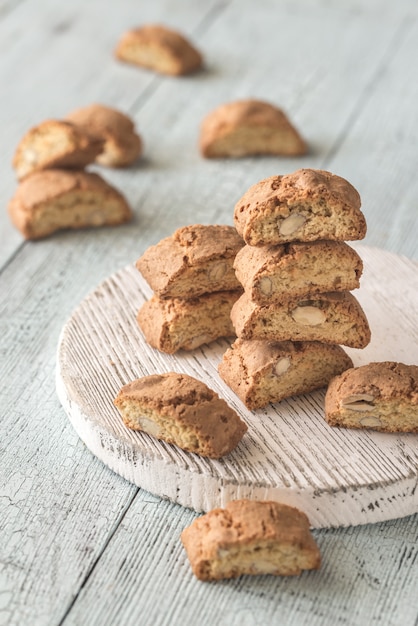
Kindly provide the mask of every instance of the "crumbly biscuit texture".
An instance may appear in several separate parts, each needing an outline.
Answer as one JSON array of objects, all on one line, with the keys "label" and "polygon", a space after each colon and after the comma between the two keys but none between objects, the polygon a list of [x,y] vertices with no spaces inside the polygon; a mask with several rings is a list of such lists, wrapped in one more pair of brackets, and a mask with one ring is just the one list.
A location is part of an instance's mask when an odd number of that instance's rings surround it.
[{"label": "crumbly biscuit texture", "polygon": [[77,109],[66,116],[69,121],[86,130],[104,144],[102,150],[96,157],[96,162],[107,167],[125,167],[136,161],[142,153],[142,141],[135,129],[134,123],[129,116],[113,108],[99,104],[94,104]]},{"label": "crumbly biscuit texture", "polygon": [[226,291],[205,294],[195,298],[188,299],[170,298],[162,299],[155,295],[149,300],[143,304],[138,313],[137,320],[147,342],[153,347],[163,352],[170,354],[174,353],[181,349],[186,350],[192,350],[222,337],[233,337],[235,334],[230,315],[232,307],[240,295],[241,291]]},{"label": "crumbly biscuit texture", "polygon": [[386,432],[418,432],[418,366],[405,364],[397,362],[374,362],[366,365],[350,369],[335,378],[330,382],[325,399],[325,413],[326,419],[330,425],[351,428],[366,428]]},{"label": "crumbly biscuit texture", "polygon": [[327,171],[310,169],[301,169],[291,174],[267,178],[252,186],[236,204],[234,212],[234,221],[237,231],[249,245],[262,246],[279,244],[296,241],[308,242],[322,239],[327,240],[346,241],[364,239],[366,232],[366,220],[360,208],[361,204],[360,197],[355,188],[346,180]]},{"label": "crumbly biscuit texture", "polygon": [[219,458],[231,452],[238,444],[247,430],[247,426],[227,403],[202,382],[185,374],[171,372],[164,374],[147,376],[133,381],[122,387],[114,402],[119,411],[126,426],[134,430],[140,430],[190,452],[213,458]]},{"label": "crumbly biscuit texture", "polygon": [[42,170],[53,168],[68,168],[81,169],[93,162],[102,149],[103,141],[69,121],[55,120],[46,120],[26,133],[18,145],[13,160],[13,166],[20,181],[32,173]]},{"label": "crumbly biscuit texture", "polygon": [[223,225],[202,225],[198,224],[179,228],[173,235],[162,240],[157,244],[148,248],[138,260],[136,266],[156,294],[161,297],[184,298],[191,298],[199,296],[205,293],[240,289],[240,284],[235,275],[233,264],[236,254],[244,244],[234,227]]},{"label": "crumbly biscuit texture", "polygon": [[234,578],[244,574],[255,575],[262,574],[283,575],[298,575],[304,570],[319,569],[321,560],[318,547],[310,531],[308,519],[304,513],[293,507],[273,501],[256,501],[243,499],[229,502],[224,509],[215,509],[198,518],[182,532],[181,538],[189,559],[193,571],[197,578],[206,581]]},{"label": "crumbly biscuit texture", "polygon": [[193,73],[201,67],[203,61],[201,53],[181,34],[162,25],[148,25],[128,31],[121,37],[115,52],[117,59],[130,63],[161,73],[175,76]]},{"label": "crumbly biscuit texture", "polygon": [[366,316],[356,298],[350,292],[333,292],[321,294],[314,294],[305,299],[292,299],[280,304],[274,304],[263,306],[258,305],[251,300],[247,293],[243,294],[234,305],[231,311],[231,317],[237,336],[246,339],[268,339],[278,341],[320,341],[325,343],[340,344],[355,348],[364,348],[370,341],[371,334]]},{"label": "crumbly biscuit texture", "polygon": [[206,116],[202,123],[200,137],[200,148],[203,156],[207,158],[241,157],[253,155],[280,155],[293,156],[302,155],[307,152],[307,145],[296,129],[291,123],[284,112],[272,104],[253,99],[230,102],[220,106]]},{"label": "crumbly biscuit texture", "polygon": [[234,262],[234,266],[237,278],[251,298],[257,304],[264,305],[323,292],[338,291],[350,291],[359,287],[363,266],[360,255],[344,242],[332,241],[317,241],[309,243],[292,243],[273,246],[258,247],[246,245],[238,252]]},{"label": "crumbly biscuit texture", "polygon": [[307,342],[296,342],[286,341],[278,342],[267,340],[249,340],[237,339],[226,352],[218,367],[220,375],[250,410],[258,409],[292,396],[309,392],[326,386],[333,377],[353,366],[352,361],[340,346],[311,341]]},{"label": "crumbly biscuit texture", "polygon": [[130,220],[132,216],[131,209],[122,194],[96,174],[69,170],[45,170],[33,174],[20,184],[8,207],[11,220],[26,239],[39,239],[47,236],[58,230],[121,224]]}]

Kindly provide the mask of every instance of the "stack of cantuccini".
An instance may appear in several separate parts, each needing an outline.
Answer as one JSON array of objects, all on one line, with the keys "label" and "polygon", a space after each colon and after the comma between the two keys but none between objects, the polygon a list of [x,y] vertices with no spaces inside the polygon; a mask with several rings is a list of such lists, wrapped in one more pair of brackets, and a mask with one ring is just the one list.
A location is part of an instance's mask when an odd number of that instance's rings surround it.
[{"label": "stack of cantuccini", "polygon": [[71,112],[66,120],[55,119],[47,120],[32,128],[26,133],[17,146],[13,160],[13,166],[20,185],[9,205],[9,213],[12,221],[26,239],[41,239],[58,230],[121,224],[131,219],[132,211],[123,195],[96,173],[86,172],[85,168],[93,163],[110,167],[124,167],[132,163],[141,155],[142,141],[129,117],[117,110],[96,104]]},{"label": "stack of cantuccini", "polygon": [[270,177],[251,187],[236,205],[234,216],[236,228],[247,244],[238,252],[234,265],[237,277],[244,289],[244,293],[233,306],[231,317],[238,339],[225,354],[219,366],[220,375],[250,409],[255,409],[297,394],[306,393],[327,385],[331,379],[352,366],[352,361],[339,345],[362,349],[370,342],[370,331],[367,319],[359,303],[349,291],[358,288],[363,265],[360,257],[345,241],[363,239],[366,233],[366,222],[362,212],[359,194],[351,184],[342,178],[322,170],[302,169],[288,175]]},{"label": "stack of cantuccini", "polygon": [[181,349],[191,350],[222,337],[230,337],[235,335],[230,315],[232,307],[242,293],[242,288],[236,277],[233,266],[236,254],[245,244],[233,226],[220,225],[191,225],[180,228],[171,236],[148,248],[138,260],[136,266],[150,286],[154,293],[153,297],[142,305],[138,313],[137,321],[148,343],[153,347],[165,353],[174,353]]}]

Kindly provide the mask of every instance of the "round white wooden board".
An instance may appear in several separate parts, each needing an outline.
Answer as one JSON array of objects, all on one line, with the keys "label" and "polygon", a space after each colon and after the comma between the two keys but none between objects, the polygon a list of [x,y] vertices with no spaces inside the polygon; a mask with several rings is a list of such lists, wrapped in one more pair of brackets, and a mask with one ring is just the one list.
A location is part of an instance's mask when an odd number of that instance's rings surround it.
[{"label": "round white wooden board", "polygon": [[[130,266],[111,276],[81,303],[62,330],[58,349],[57,393],[77,433],[93,453],[113,470],[141,488],[199,511],[205,511],[225,504],[229,500],[243,497],[278,500],[305,510],[313,527],[354,525],[402,517],[418,511],[418,435],[404,434],[399,435],[331,428],[324,420],[324,390],[292,398],[251,413],[219,377],[217,366],[230,343],[221,340],[190,352],[165,355],[147,345],[136,322],[137,310],[152,293],[136,268]],[[248,424],[249,431],[236,449],[222,460],[205,459],[125,427],[113,402],[121,386],[138,377],[169,371],[185,372],[205,382],[227,401]],[[360,289],[355,292],[367,315],[372,331],[372,341],[365,350],[347,349],[356,366],[385,359],[418,364],[418,265],[406,259],[378,249],[356,246],[363,259],[365,268]]]}]

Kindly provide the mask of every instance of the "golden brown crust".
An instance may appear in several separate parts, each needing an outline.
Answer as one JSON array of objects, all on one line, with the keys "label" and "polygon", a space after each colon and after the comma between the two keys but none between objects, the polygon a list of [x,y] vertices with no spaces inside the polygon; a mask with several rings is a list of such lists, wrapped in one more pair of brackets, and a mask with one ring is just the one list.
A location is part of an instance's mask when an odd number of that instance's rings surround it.
[{"label": "golden brown crust", "polygon": [[164,374],[147,376],[133,381],[122,387],[114,402],[120,413],[125,424],[131,429],[140,430],[178,446],[188,451],[213,458],[219,458],[231,452],[238,444],[247,430],[246,425],[224,400],[202,382],[185,374],[171,372]]},{"label": "golden brown crust", "polygon": [[17,146],[13,160],[13,165],[19,180],[37,171],[53,168],[70,168],[81,169],[93,162],[102,149],[104,143],[101,139],[91,135],[85,130],[69,121],[55,120],[46,120],[28,131]]},{"label": "golden brown crust", "polygon": [[99,104],[93,104],[72,111],[67,117],[69,121],[80,127],[86,129],[89,133],[103,142],[103,148],[96,158],[96,162],[102,165],[110,167],[123,167],[129,165],[138,159],[142,153],[142,141],[140,136],[136,133],[134,124],[130,117],[123,113],[110,107]]},{"label": "golden brown crust", "polygon": [[247,99],[223,104],[208,114],[202,122],[200,136],[200,148],[202,155],[208,158],[237,157],[264,154],[295,156],[307,153],[307,147],[305,142],[282,110],[269,103],[252,99]]},{"label": "golden brown crust", "polygon": [[363,266],[360,255],[344,242],[334,241],[317,241],[309,243],[292,243],[273,246],[258,247],[245,245],[237,254],[234,263],[234,268],[238,279],[251,299],[258,304],[265,305],[299,297],[304,297],[317,293],[335,291],[350,291],[359,287]]},{"label": "golden brown crust", "polygon": [[319,341],[332,344],[340,344],[355,348],[364,348],[370,341],[370,330],[367,319],[359,303],[350,292],[332,292],[321,294],[314,294],[305,299],[294,298],[282,303],[260,306],[251,301],[248,294],[244,293],[234,305],[231,311],[231,317],[237,336],[246,339],[268,339],[278,341],[290,340],[295,341]]},{"label": "golden brown crust", "polygon": [[217,580],[236,577],[245,574],[299,575],[302,570],[316,569],[320,567],[320,552],[309,530],[309,521],[305,514],[297,509],[278,502],[266,501],[253,501],[244,499],[229,502],[224,509],[215,509],[197,519],[182,532],[181,538],[194,573],[201,580]]},{"label": "golden brown crust", "polygon": [[25,179],[19,186],[8,207],[10,217],[15,225],[21,232],[26,239],[37,239],[45,237],[60,229],[110,225],[116,225],[129,221],[132,216],[131,209],[122,194],[96,174],[69,170],[44,170],[33,174]]},{"label": "golden brown crust", "polygon": [[147,25],[142,27],[128,31],[121,38],[115,51],[116,57],[120,60],[162,73],[175,76],[188,74],[194,72],[202,66],[202,54],[181,34],[162,25]]},{"label": "golden brown crust", "polygon": [[235,227],[247,244],[255,246],[273,245],[295,241],[308,242],[318,240],[350,241],[364,238],[366,233],[366,221],[360,209],[361,203],[359,194],[347,180],[323,170],[301,169],[291,174],[267,178],[252,186],[236,204],[234,214]]},{"label": "golden brown crust", "polygon": [[222,337],[231,337],[235,335],[230,316],[231,309],[241,292],[239,291],[225,291],[204,294],[196,298],[187,299],[173,298],[162,299],[155,295],[140,308],[137,317],[138,323],[148,343],[153,347],[163,352],[170,354],[174,353],[181,349],[191,350]]},{"label": "golden brown crust", "polygon": [[326,386],[333,377],[354,366],[351,359],[340,346],[313,341],[305,342],[258,340],[247,340],[237,339],[226,352],[218,368],[219,374],[250,410],[257,409],[295,395],[307,393]]},{"label": "golden brown crust", "polygon": [[227,291],[241,289],[233,268],[233,264],[236,254],[244,244],[234,228],[230,226],[218,225],[201,225],[197,224],[179,228],[173,235],[162,240],[157,244],[148,248],[136,263],[136,267],[142,274],[155,293],[161,298],[191,298],[217,291]]},{"label": "golden brown crust", "polygon": [[384,432],[418,432],[418,366],[394,362],[374,362],[363,366],[350,369],[332,380],[328,388],[325,401],[325,414],[329,425],[356,428],[368,428]]}]

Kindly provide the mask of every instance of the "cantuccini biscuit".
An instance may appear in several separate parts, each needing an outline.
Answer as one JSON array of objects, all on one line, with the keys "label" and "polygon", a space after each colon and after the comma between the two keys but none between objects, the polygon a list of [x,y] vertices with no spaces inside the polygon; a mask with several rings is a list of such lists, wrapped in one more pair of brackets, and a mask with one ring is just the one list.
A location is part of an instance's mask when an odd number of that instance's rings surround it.
[{"label": "cantuccini biscuit", "polygon": [[122,61],[130,63],[161,73],[175,76],[188,74],[196,71],[201,67],[203,59],[199,51],[183,36],[177,32],[160,25],[147,25],[142,27],[128,31],[120,39],[115,52],[116,57]]},{"label": "cantuccini biscuit", "polygon": [[218,367],[220,375],[250,410],[257,409],[295,395],[306,393],[326,386],[333,377],[354,366],[352,361],[340,346],[313,341],[303,342],[256,340],[237,339],[226,352]]},{"label": "cantuccini biscuit", "polygon": [[283,303],[263,306],[255,304],[245,292],[234,305],[231,311],[231,317],[237,336],[246,339],[268,339],[278,341],[320,341],[325,343],[340,344],[355,348],[363,348],[370,342],[370,329],[365,314],[356,298],[350,292],[333,292],[321,294],[314,294],[305,299],[294,298]]},{"label": "cantuccini biscuit", "polygon": [[143,304],[138,313],[137,320],[147,342],[153,347],[163,352],[171,354],[181,349],[191,350],[222,337],[231,337],[236,335],[230,318],[231,309],[241,292],[237,291],[226,291],[206,294],[190,299],[170,298],[162,299],[155,295],[149,300]]},{"label": "cantuccini biscuit", "polygon": [[53,120],[47,120],[28,131],[21,140],[17,147],[13,160],[13,165],[19,181],[35,171],[53,168],[68,168],[81,169],[93,162],[102,149],[103,141],[87,132],[85,128],[81,128],[69,121]]},{"label": "cantuccini biscuit", "polygon": [[234,222],[237,230],[248,245],[259,246],[279,244],[296,241],[308,242],[318,240],[335,240],[344,241],[364,239],[366,232],[366,220],[360,209],[361,203],[360,196],[354,187],[343,178],[322,170],[302,169],[291,174],[267,178],[252,186],[236,204],[234,212]]},{"label": "cantuccini biscuit", "polygon": [[147,376],[133,381],[122,387],[114,402],[119,411],[126,426],[135,430],[140,430],[190,452],[213,458],[219,458],[231,452],[238,444],[247,430],[247,426],[227,403],[202,382],[187,375],[171,372],[164,374]]},{"label": "cantuccini biscuit", "polygon": [[105,181],[98,174],[66,170],[46,170],[32,174],[21,183],[9,204],[8,210],[12,221],[26,239],[39,239],[47,236],[58,230],[121,224],[130,220],[132,216],[131,209],[122,194]]},{"label": "cantuccini biscuit", "polygon": [[198,518],[182,532],[181,539],[187,553],[193,573],[201,580],[207,581],[234,578],[244,574],[255,575],[259,574],[286,575],[298,575],[304,570],[319,569],[321,560],[319,549],[310,531],[308,518],[303,512],[295,508],[278,502],[244,500],[230,501],[225,508],[215,509]]},{"label": "cantuccini biscuit", "polygon": [[343,242],[333,241],[317,241],[309,243],[292,243],[273,246],[258,247],[245,245],[236,255],[234,266],[237,278],[253,301],[261,305],[284,301],[297,297],[303,297],[317,293],[335,291],[350,291],[359,287],[363,267],[362,260],[355,250]]},{"label": "cantuccini biscuit", "polygon": [[418,366],[394,362],[375,362],[359,367],[350,369],[335,378],[330,382],[325,399],[325,414],[327,422],[332,426],[369,429],[385,432],[418,432]]},{"label": "cantuccini biscuit", "polygon": [[96,162],[102,165],[110,167],[123,167],[129,165],[138,159],[142,152],[142,139],[137,133],[133,122],[130,117],[113,108],[99,104],[94,104],[74,110],[67,116],[68,120],[87,131],[103,143],[102,151],[96,157]]},{"label": "cantuccini biscuit", "polygon": [[239,157],[254,155],[282,155],[291,156],[302,155],[307,152],[307,147],[305,142],[282,110],[266,102],[252,99],[224,103],[206,116],[201,125],[200,140],[200,148],[203,155],[208,158]]},{"label": "cantuccini biscuit", "polygon": [[209,292],[234,290],[242,288],[234,273],[233,264],[236,254],[243,246],[244,242],[233,227],[221,225],[202,225],[198,224],[179,228],[173,235],[162,240],[157,244],[148,248],[138,260],[136,266],[156,294],[161,297],[192,298]]}]

